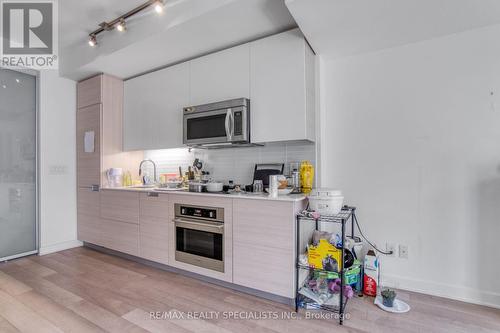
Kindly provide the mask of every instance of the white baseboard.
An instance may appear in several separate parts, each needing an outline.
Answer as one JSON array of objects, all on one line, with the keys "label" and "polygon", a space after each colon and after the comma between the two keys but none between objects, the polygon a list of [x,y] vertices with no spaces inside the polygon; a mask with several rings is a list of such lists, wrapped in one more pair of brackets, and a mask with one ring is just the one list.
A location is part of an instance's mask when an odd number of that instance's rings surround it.
[{"label": "white baseboard", "polygon": [[500,293],[492,292],[455,285],[451,285],[422,280],[412,279],[394,275],[383,275],[381,277],[382,285],[394,288],[421,293],[456,300],[500,309]]},{"label": "white baseboard", "polygon": [[39,251],[39,255],[44,255],[69,249],[82,246],[83,242],[76,240],[73,240],[69,241],[58,243],[52,245],[41,247]]}]

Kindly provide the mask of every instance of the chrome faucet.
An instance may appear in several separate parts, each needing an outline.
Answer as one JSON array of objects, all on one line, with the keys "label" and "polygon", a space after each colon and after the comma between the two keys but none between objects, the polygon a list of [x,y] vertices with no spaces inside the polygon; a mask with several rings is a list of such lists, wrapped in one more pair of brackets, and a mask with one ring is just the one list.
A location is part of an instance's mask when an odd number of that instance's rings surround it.
[{"label": "chrome faucet", "polygon": [[[143,160],[140,162],[139,171],[139,176],[141,176],[142,172],[142,167],[144,163],[148,162],[152,163],[154,171],[154,176],[153,183],[156,183],[157,181],[157,169],[156,165],[154,161],[150,159],[145,159],[147,160]],[[151,183],[148,179],[148,177],[146,176],[141,177],[143,185],[147,185]]]}]

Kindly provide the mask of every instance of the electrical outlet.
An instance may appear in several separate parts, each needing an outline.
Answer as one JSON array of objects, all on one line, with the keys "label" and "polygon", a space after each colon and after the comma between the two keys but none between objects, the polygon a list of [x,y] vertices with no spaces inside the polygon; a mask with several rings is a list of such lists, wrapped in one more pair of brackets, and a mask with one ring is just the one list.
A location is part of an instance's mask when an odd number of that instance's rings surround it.
[{"label": "electrical outlet", "polygon": [[399,258],[406,259],[408,259],[408,246],[406,245],[399,245]]},{"label": "electrical outlet", "polygon": [[387,254],[387,256],[392,257],[396,257],[396,245],[392,243],[386,243],[386,248],[385,252],[389,252],[388,253],[392,251],[392,254]]}]

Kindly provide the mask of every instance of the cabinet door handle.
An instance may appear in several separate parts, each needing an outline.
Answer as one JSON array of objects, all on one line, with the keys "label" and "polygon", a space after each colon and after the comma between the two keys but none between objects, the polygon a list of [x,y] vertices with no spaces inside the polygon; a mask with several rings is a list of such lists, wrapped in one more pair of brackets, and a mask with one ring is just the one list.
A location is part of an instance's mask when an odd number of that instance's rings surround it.
[{"label": "cabinet door handle", "polygon": [[150,197],[159,197],[159,193],[153,192],[147,192],[147,196]]}]

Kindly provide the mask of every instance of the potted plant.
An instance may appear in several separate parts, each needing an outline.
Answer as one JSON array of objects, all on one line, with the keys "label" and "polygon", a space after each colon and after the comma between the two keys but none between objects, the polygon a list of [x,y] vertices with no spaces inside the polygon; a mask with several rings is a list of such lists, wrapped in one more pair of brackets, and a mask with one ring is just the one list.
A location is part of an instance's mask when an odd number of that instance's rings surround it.
[{"label": "potted plant", "polygon": [[383,305],[387,307],[393,307],[393,304],[396,297],[396,290],[386,289],[381,292],[381,293],[383,300]]}]

